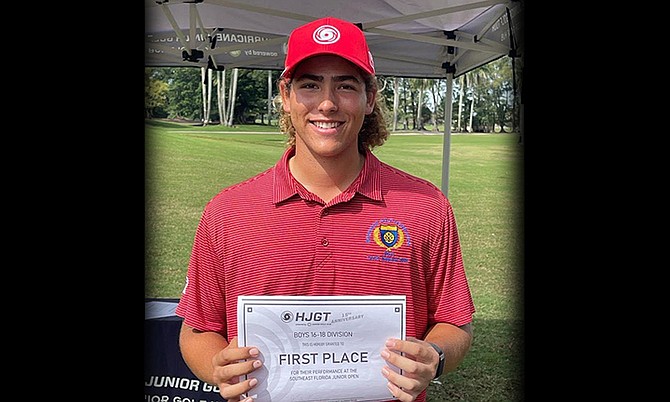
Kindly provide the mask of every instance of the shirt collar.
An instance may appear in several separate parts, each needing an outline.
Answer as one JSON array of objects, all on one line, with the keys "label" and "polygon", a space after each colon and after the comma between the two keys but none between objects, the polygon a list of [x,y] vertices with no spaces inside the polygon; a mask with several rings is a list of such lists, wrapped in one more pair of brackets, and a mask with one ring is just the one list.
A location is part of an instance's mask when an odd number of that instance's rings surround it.
[{"label": "shirt collar", "polygon": [[[363,167],[358,177],[352,185],[353,190],[373,200],[382,201],[381,180],[381,163],[378,158],[366,149],[366,156]],[[289,172],[288,161],[295,153],[295,147],[293,146],[287,149],[281,158],[274,167],[273,190],[273,203],[276,204],[286,200],[299,193],[298,189],[300,185]]]}]

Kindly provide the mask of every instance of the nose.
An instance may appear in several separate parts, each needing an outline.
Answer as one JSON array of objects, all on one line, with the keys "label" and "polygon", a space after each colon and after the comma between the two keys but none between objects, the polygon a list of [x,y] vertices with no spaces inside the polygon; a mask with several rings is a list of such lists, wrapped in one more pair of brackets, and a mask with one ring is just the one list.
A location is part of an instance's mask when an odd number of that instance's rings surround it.
[{"label": "nose", "polygon": [[323,96],[319,105],[319,112],[324,114],[333,113],[337,111],[337,102],[335,93],[332,89],[328,89],[324,91]]}]

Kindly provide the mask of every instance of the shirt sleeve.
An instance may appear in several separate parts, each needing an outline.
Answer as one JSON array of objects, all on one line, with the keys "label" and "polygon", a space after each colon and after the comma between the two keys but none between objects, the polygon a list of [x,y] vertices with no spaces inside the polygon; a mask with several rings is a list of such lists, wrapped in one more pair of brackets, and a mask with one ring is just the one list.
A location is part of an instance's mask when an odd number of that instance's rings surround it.
[{"label": "shirt sleeve", "polygon": [[436,268],[428,286],[431,302],[429,308],[429,327],[439,322],[445,322],[453,325],[460,326],[471,322],[475,309],[468,281],[466,275],[461,251],[460,242],[456,221],[451,204],[445,197],[443,203],[443,224],[441,230],[434,240],[437,246],[432,248],[431,265]]},{"label": "shirt sleeve", "polygon": [[196,230],[187,272],[186,283],[176,310],[176,314],[184,319],[186,324],[202,331],[213,331],[226,336],[226,317],[223,276],[219,274],[223,269],[223,262],[214,247],[210,229],[210,216],[206,207]]}]

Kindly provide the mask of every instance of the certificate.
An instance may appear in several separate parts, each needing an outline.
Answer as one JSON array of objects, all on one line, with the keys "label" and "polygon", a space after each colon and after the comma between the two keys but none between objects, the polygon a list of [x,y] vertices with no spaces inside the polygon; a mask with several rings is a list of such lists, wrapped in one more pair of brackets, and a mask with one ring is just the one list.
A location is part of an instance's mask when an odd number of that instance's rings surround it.
[{"label": "certificate", "polygon": [[[380,355],[388,338],[405,339],[406,325],[406,296],[239,296],[237,308],[238,346],[257,346],[263,366],[240,379],[258,378],[258,383],[249,393],[258,402],[280,401],[301,402],[322,402],[379,401],[394,399],[386,386],[388,381],[381,373],[383,367],[387,365]],[[397,367],[389,366],[393,370],[400,372]]]}]

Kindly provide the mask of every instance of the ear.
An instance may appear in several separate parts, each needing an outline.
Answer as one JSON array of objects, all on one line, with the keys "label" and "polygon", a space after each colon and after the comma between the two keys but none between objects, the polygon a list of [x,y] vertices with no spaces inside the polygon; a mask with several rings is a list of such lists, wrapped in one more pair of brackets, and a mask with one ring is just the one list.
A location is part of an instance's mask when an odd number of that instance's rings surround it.
[{"label": "ear", "polygon": [[366,106],[366,110],[365,114],[368,115],[372,113],[373,112],[376,99],[377,93],[376,91],[370,91],[368,92],[367,93]]},{"label": "ear", "polygon": [[286,80],[282,79],[279,83],[279,88],[282,100],[282,107],[284,111],[285,112],[290,113],[290,91],[287,84]]}]

